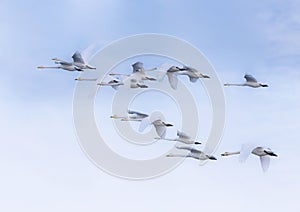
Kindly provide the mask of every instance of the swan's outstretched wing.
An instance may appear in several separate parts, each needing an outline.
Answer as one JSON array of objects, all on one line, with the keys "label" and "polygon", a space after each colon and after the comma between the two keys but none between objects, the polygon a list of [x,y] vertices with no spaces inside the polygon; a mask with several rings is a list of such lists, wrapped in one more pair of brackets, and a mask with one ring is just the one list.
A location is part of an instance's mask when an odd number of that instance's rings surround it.
[{"label": "swan's outstretched wing", "polygon": [[176,73],[169,73],[167,72],[168,81],[169,81],[171,87],[175,90],[177,89],[178,81],[178,79]]},{"label": "swan's outstretched wing", "polygon": [[199,79],[196,77],[190,77],[189,75],[190,82],[196,83],[195,82]]},{"label": "swan's outstretched wing", "polygon": [[181,132],[178,130],[177,132],[177,136],[180,138],[186,139],[190,139],[190,136],[189,136],[183,132]]},{"label": "swan's outstretched wing", "polygon": [[239,160],[241,162],[245,162],[248,158],[255,146],[255,144],[251,143],[247,143],[243,144],[240,151]]},{"label": "swan's outstretched wing", "polygon": [[144,117],[145,118],[149,116],[150,115],[139,112],[128,109],[128,114],[134,115],[138,115],[136,116],[143,118]]},{"label": "swan's outstretched wing", "polygon": [[147,117],[143,119],[142,120],[139,127],[139,132],[143,132],[151,123],[150,119],[151,118]]},{"label": "swan's outstretched wing", "polygon": [[257,82],[257,81],[252,75],[248,74],[247,74],[243,77],[245,78],[247,82]]},{"label": "swan's outstretched wing", "polygon": [[266,172],[268,170],[270,163],[270,158],[267,154],[266,156],[260,156],[260,160],[261,166],[264,172]]},{"label": "swan's outstretched wing", "polygon": [[85,63],[83,59],[81,54],[77,51],[72,55],[74,56],[72,56],[74,63],[80,63],[85,64]]},{"label": "swan's outstretched wing", "polygon": [[162,125],[154,125],[154,126],[156,130],[157,135],[161,138],[165,138],[166,132],[166,126]]}]

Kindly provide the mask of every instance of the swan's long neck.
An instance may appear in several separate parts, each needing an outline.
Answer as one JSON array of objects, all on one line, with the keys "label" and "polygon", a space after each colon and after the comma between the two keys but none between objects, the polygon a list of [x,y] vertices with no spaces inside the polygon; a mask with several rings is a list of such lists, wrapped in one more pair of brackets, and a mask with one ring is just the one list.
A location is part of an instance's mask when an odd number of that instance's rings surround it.
[{"label": "swan's long neck", "polygon": [[46,69],[50,68],[57,69],[58,68],[62,68],[59,66],[38,66],[37,68],[41,69],[44,68],[48,68]]},{"label": "swan's long neck", "polygon": [[171,154],[166,155],[166,157],[186,157],[189,155],[179,154],[169,153]]},{"label": "swan's long neck", "polygon": [[224,84],[224,86],[245,86],[245,84],[231,83],[228,83]]},{"label": "swan's long neck", "polygon": [[163,138],[163,140],[172,141],[178,141],[175,139],[167,138]]},{"label": "swan's long neck", "polygon": [[220,155],[224,156],[235,155],[241,154],[240,153],[240,151],[237,151],[233,152],[226,152]]}]

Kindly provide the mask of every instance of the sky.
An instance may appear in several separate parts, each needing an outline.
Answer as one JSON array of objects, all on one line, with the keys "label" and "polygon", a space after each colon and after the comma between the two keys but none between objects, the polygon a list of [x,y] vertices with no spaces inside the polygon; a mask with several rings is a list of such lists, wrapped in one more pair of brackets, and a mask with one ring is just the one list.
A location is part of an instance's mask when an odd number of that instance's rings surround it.
[{"label": "sky", "polygon": [[[300,66],[300,2],[296,0],[228,1],[145,1],[97,1],[93,0],[81,1],[11,1],[3,0],[0,7],[1,32],[0,37],[0,61],[2,65],[2,74],[0,86],[1,131],[0,136],[0,189],[0,210],[5,211],[67,211],[97,211],[102,210],[121,211],[179,211],[192,209],[214,211],[299,211],[298,198],[300,194],[300,168],[298,159],[300,119],[300,96],[299,92]],[[224,88],[226,104],[226,124],[222,140],[214,154],[219,158],[200,167],[195,160],[189,159],[167,174],[153,179],[142,181],[125,180],[110,175],[96,167],[83,152],[77,140],[72,111],[74,90],[76,85],[74,79],[79,74],[60,70],[37,70],[38,65],[51,65],[53,56],[68,60],[76,50],[82,51],[92,44],[96,44],[100,49],[117,39],[140,33],[162,33],[178,37],[191,43],[203,53],[214,67],[221,82],[243,82],[244,73],[250,73],[263,82],[268,83],[270,87],[265,89],[253,89],[244,87],[232,88]],[[268,172],[262,173],[257,156],[250,157],[246,163],[240,164],[237,157],[221,158],[219,153],[238,150],[243,142],[250,141],[265,144],[278,154],[279,158],[272,158]],[[103,118],[109,110],[109,96],[113,93],[113,89],[107,88],[103,98],[108,100],[101,102],[101,96],[97,96],[96,103],[103,104],[104,112],[97,110],[96,114]],[[137,157],[150,157],[161,151],[158,147],[169,148],[169,144],[152,146],[146,155],[135,153]],[[128,152],[113,143],[111,148],[120,149],[121,153],[130,156]],[[209,116],[205,110],[200,113],[209,121]],[[150,68],[153,64],[145,59],[145,66]],[[142,104],[137,102],[132,106],[139,108]],[[101,130],[101,119],[97,121]]]}]

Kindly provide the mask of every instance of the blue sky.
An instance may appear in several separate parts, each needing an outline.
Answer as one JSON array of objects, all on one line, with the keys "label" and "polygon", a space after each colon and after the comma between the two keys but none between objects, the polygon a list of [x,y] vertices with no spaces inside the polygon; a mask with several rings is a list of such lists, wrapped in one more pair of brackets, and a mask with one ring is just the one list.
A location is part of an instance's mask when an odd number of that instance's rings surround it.
[{"label": "blue sky", "polygon": [[[78,211],[86,210],[93,211],[106,210],[141,211],[170,210],[177,211],[191,209],[215,211],[225,210],[238,211],[299,211],[300,171],[298,154],[300,99],[299,89],[300,23],[300,3],[296,0],[234,1],[171,1],[84,1],[73,1],[3,1],[0,7],[0,22],[2,27],[0,37],[0,61],[2,65],[2,74],[0,87],[1,115],[1,143],[0,154],[1,178],[0,209],[4,211],[63,211],[67,210]],[[235,157],[223,159],[200,166],[194,160],[187,160],[179,167],[167,175],[147,181],[127,181],[110,176],[100,170],[89,161],[80,148],[76,138],[72,115],[72,102],[77,74],[58,70],[37,70],[35,66],[51,64],[51,58],[57,56],[67,59],[77,50],[82,51],[94,42],[101,48],[115,40],[133,34],[147,32],[169,34],[183,39],[193,44],[205,54],[215,68],[222,82],[241,82],[245,73],[250,73],[271,86],[267,89],[233,88],[224,88],[226,100],[226,126],[222,142],[216,152],[217,157],[223,151],[239,149],[241,142],[253,141],[265,143],[278,153],[279,157],[271,161],[271,165],[268,173],[262,173],[258,164],[258,158],[253,157],[245,164],[240,164]],[[112,91],[107,89],[108,95]]]}]

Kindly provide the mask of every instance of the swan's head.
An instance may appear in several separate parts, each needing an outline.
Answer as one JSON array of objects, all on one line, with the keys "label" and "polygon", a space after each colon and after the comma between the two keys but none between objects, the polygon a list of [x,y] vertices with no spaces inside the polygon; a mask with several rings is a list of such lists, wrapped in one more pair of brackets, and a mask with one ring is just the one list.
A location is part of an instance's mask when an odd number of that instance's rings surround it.
[{"label": "swan's head", "polygon": [[45,67],[41,65],[42,66],[37,66],[37,68],[45,68]]},{"label": "swan's head", "polygon": [[109,117],[111,118],[117,118],[119,117],[115,114],[111,116]]},{"label": "swan's head", "polygon": [[220,155],[222,156],[227,156],[231,154],[229,152],[225,152]]},{"label": "swan's head", "polygon": [[211,160],[217,160],[217,158],[211,155],[210,155],[207,157]]},{"label": "swan's head", "polygon": [[193,143],[197,145],[203,144],[201,142],[197,141]]},{"label": "swan's head", "polygon": [[261,87],[270,87],[266,84],[260,84]]},{"label": "swan's head", "polygon": [[60,61],[60,59],[56,57],[51,59],[55,61]]},{"label": "swan's head", "polygon": [[122,118],[121,121],[129,121],[129,118]]}]

